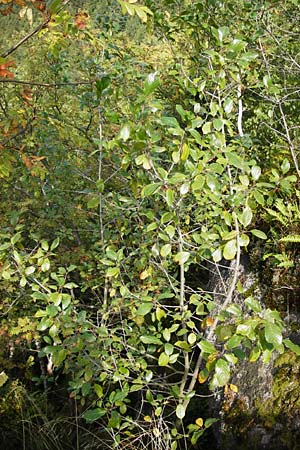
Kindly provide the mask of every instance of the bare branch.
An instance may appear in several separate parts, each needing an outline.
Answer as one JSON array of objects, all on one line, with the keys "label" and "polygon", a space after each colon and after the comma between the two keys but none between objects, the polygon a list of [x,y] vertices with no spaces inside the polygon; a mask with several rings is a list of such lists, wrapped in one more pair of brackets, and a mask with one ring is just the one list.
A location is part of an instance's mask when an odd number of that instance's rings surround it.
[{"label": "bare branch", "polygon": [[56,88],[62,86],[71,86],[86,85],[90,85],[96,82],[96,79],[83,81],[73,82],[67,82],[49,83],[45,83],[28,81],[20,80],[5,78],[0,78],[0,82],[3,83],[18,84],[34,86]]},{"label": "bare branch", "polygon": [[297,158],[296,150],[291,138],[288,125],[287,122],[286,117],[282,108],[282,106],[280,102],[279,104],[279,108],[283,122],[286,134],[286,138],[288,143],[291,154],[294,164],[298,176],[300,179],[300,173],[299,166]]},{"label": "bare branch", "polygon": [[0,57],[5,58],[11,54],[16,50],[23,44],[33,36],[39,32],[41,30],[46,27],[50,21],[51,17],[50,14],[45,21],[29,33],[26,35],[18,42],[9,49],[2,53]]}]

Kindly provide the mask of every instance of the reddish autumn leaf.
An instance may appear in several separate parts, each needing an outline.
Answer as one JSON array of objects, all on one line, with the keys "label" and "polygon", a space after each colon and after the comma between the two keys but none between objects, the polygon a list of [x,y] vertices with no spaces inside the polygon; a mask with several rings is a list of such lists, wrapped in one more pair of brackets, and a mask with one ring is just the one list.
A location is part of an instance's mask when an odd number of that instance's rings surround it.
[{"label": "reddish autumn leaf", "polygon": [[44,11],[46,8],[46,2],[43,0],[34,0],[32,1],[34,8],[35,8],[41,11]]},{"label": "reddish autumn leaf", "polygon": [[78,29],[82,29],[86,28],[86,26],[89,20],[89,16],[86,12],[80,11],[76,14],[75,18],[75,22]]},{"label": "reddish autumn leaf", "polygon": [[15,65],[16,64],[12,61],[7,61],[7,62],[0,64],[0,77],[5,78],[14,78],[14,74],[11,71],[7,70],[7,68],[12,66],[13,68]]},{"label": "reddish autumn leaf", "polygon": [[31,101],[32,99],[32,93],[31,89],[30,89],[27,87],[25,87],[23,91],[20,94],[25,101]]},{"label": "reddish autumn leaf", "polygon": [[27,156],[23,154],[22,156],[21,154],[21,158],[25,165],[29,170],[32,168],[32,164],[31,159],[27,157]]},{"label": "reddish autumn leaf", "polygon": [[1,8],[0,10],[0,14],[4,16],[6,16],[12,13],[12,6],[9,6],[5,8]]}]

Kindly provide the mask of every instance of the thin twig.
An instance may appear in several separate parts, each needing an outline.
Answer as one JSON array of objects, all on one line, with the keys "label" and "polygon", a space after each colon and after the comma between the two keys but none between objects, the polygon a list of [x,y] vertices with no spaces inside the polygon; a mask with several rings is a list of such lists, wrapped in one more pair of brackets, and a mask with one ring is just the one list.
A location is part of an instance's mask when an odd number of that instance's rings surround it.
[{"label": "thin twig", "polygon": [[[180,261],[180,293],[179,300],[180,312],[182,317],[182,321],[183,329],[185,332],[183,336],[185,342],[187,343],[187,332],[184,318],[185,306],[185,269],[184,262]],[[183,397],[185,387],[189,372],[190,366],[189,355],[187,350],[183,350],[184,360],[184,373],[181,381],[180,388],[180,397]],[[178,248],[180,254],[182,255],[183,249],[183,239],[180,227],[178,227],[178,235],[179,239]]]},{"label": "thin twig", "polygon": [[284,126],[286,134],[286,137],[289,147],[292,157],[297,174],[300,179],[300,172],[297,157],[294,145],[290,136],[289,129],[287,122],[286,117],[283,111],[281,103],[279,103],[279,111],[280,111]]},{"label": "thin twig", "polygon": [[[239,242],[239,228],[238,221],[236,215],[234,215],[235,227],[237,234],[237,240],[236,238],[237,246],[237,251],[234,272],[231,284],[225,300],[222,306],[222,310],[224,310],[232,300],[233,295],[235,290],[238,279],[240,262],[240,258],[241,254]],[[200,368],[203,360],[203,353],[201,352],[198,358],[188,389],[188,393],[192,392],[195,386]],[[214,321],[206,338],[209,342],[212,339],[217,326],[219,321],[219,317],[215,317]],[[183,406],[185,410],[188,405],[190,400],[188,398],[184,401]]]},{"label": "thin twig", "polygon": [[62,86],[72,86],[85,85],[89,85],[95,83],[96,81],[95,79],[91,80],[82,81],[74,82],[68,82],[48,83],[37,82],[31,81],[27,81],[14,79],[4,78],[0,78],[0,83],[20,84],[33,86],[46,87],[54,88]]},{"label": "thin twig", "polygon": [[51,18],[50,14],[45,21],[30,32],[26,35],[19,41],[9,49],[2,53],[0,57],[5,58],[11,54],[16,50],[23,44],[33,36],[47,26],[51,19]]},{"label": "thin twig", "polygon": [[242,137],[244,136],[242,124],[243,120],[243,112],[242,93],[242,85],[240,75],[238,75],[238,85],[237,89],[238,107],[238,118],[237,125],[239,136]]}]

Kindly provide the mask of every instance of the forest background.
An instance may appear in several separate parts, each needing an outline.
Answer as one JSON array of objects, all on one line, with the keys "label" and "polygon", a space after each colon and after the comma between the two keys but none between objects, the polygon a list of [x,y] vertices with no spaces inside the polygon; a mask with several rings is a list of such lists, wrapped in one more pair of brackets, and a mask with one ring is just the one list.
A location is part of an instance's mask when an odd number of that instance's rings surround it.
[{"label": "forest background", "polygon": [[[215,423],[208,400],[225,392],[238,393],[239,386],[230,383],[231,374],[243,360],[267,364],[273,356],[289,350],[300,356],[300,347],[286,335],[287,316],[298,311],[300,194],[299,187],[299,9],[297,0],[272,1],[210,0],[110,1],[0,0],[1,49],[0,70],[0,176],[1,180],[0,305],[0,391],[1,442],[9,449],[140,448],[173,449],[201,445],[206,429]],[[250,286],[240,272],[245,256],[257,280]],[[257,295],[257,285],[264,286],[264,295]]]}]

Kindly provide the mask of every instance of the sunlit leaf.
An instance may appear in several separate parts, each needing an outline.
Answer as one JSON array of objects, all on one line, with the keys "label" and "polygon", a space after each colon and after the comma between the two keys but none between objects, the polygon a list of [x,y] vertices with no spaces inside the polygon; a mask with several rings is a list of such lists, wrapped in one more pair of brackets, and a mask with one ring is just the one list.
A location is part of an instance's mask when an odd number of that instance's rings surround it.
[{"label": "sunlit leaf", "polygon": [[178,404],[176,410],[176,414],[177,418],[182,419],[184,418],[185,414],[186,411],[184,406],[182,404]]},{"label": "sunlit leaf", "polygon": [[235,258],[237,251],[237,244],[235,239],[228,241],[225,245],[223,249],[223,255],[226,260],[231,260]]}]

